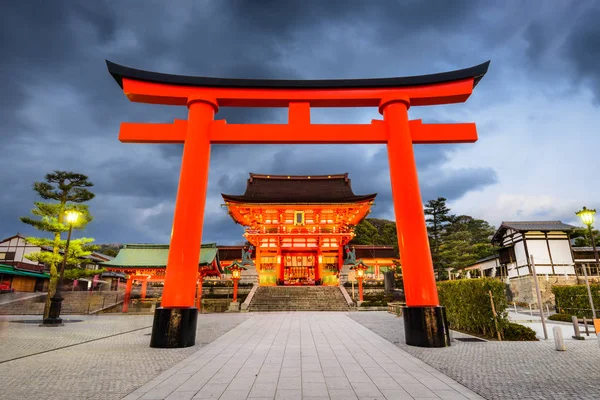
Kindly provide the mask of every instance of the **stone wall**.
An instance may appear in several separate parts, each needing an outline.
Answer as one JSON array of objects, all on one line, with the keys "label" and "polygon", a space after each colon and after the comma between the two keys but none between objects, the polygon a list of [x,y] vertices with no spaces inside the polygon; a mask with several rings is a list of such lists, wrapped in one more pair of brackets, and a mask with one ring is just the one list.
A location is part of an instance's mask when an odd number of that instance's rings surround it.
[{"label": "stone wall", "polygon": [[[519,303],[532,304],[532,306],[537,306],[537,296],[533,276],[529,275],[510,279],[509,284],[510,289],[509,300]],[[538,281],[543,305],[554,306],[555,302],[554,295],[551,290],[551,287],[555,285],[577,285],[576,276],[548,276],[547,280],[545,275],[538,276]],[[583,279],[580,278],[580,283],[583,283]],[[510,298],[510,294],[512,294],[512,299]]]},{"label": "stone wall", "polygon": [[[61,309],[61,315],[74,314],[86,314],[97,310],[123,300],[124,294],[123,292],[110,291],[100,292],[74,291],[75,292],[63,292],[64,298]],[[5,304],[0,304],[0,315],[43,315],[46,293],[37,297],[20,300]]]}]

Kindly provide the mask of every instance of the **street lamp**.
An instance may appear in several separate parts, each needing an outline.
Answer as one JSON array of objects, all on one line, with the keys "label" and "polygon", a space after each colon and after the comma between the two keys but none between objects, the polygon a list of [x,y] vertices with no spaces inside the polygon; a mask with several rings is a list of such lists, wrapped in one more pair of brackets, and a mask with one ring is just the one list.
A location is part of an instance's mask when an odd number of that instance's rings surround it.
[{"label": "street lamp", "polygon": [[55,293],[51,299],[51,303],[48,318],[44,319],[41,326],[55,327],[53,326],[62,326],[62,320],[60,317],[60,313],[63,299],[62,291],[64,272],[68,257],[68,252],[73,226],[77,221],[82,212],[75,210],[70,210],[65,212],[65,219],[69,226],[68,235],[65,247],[63,259],[58,282]]},{"label": "street lamp", "polygon": [[[589,232],[597,267],[600,265],[598,254],[595,243],[595,240],[592,229],[592,225],[594,222],[595,209],[588,209],[584,206],[582,210],[576,212],[576,215],[580,217],[587,226]],[[594,320],[596,320],[596,313],[594,305],[590,287],[587,274],[587,269],[585,265],[583,265],[584,276],[590,304]]]}]

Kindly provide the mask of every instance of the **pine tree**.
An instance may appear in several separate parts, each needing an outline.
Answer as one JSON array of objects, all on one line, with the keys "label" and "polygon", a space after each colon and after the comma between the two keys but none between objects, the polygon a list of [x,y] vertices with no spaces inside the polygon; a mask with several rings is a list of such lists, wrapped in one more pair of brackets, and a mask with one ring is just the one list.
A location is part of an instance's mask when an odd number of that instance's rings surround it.
[{"label": "pine tree", "polygon": [[[28,238],[29,242],[52,247],[52,253],[41,254],[42,252],[29,254],[27,258],[45,263],[50,267],[50,277],[43,319],[48,317],[51,297],[55,294],[58,277],[58,271],[57,266],[63,261],[59,251],[64,247],[65,242],[61,240],[61,233],[69,230],[68,225],[63,224],[65,211],[76,209],[82,213],[80,219],[72,228],[77,229],[83,229],[92,219],[86,205],[80,204],[93,199],[95,195],[85,188],[94,186],[85,175],[64,171],[56,171],[45,175],[45,182],[34,182],[33,190],[39,194],[42,199],[56,202],[34,202],[36,207],[30,212],[41,219],[36,219],[29,217],[20,217],[21,221],[39,230],[53,235],[53,239],[35,238]],[[73,252],[76,252],[78,248],[85,251],[82,247],[89,243],[90,239],[79,239],[79,242],[71,241],[71,246],[75,243]]]},{"label": "pine tree", "polygon": [[439,197],[435,200],[429,200],[425,205],[424,214],[429,217],[426,218],[427,228],[432,259],[434,269],[437,273],[437,279],[440,280],[443,275],[443,271],[444,265],[441,258],[440,252],[440,248],[442,241],[442,237],[445,231],[445,227],[450,223],[452,216],[449,214],[450,210],[446,205],[447,198]]}]

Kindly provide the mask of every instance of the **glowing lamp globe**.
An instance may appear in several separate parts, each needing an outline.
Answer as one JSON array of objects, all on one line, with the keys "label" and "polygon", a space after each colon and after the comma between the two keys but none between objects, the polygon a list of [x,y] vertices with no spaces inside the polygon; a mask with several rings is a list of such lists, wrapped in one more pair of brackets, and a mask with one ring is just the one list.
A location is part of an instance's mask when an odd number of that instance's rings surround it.
[{"label": "glowing lamp globe", "polygon": [[233,269],[232,272],[232,278],[235,279],[239,279],[240,277],[240,270],[238,269]]},{"label": "glowing lamp globe", "polygon": [[76,223],[78,219],[81,214],[82,213],[76,210],[70,210],[65,212],[65,217],[66,221],[70,224],[72,224]]},{"label": "glowing lamp globe", "polygon": [[360,279],[361,278],[364,276],[364,269],[360,268],[358,268],[357,271],[357,275]]},{"label": "glowing lamp globe", "polygon": [[576,215],[580,217],[584,223],[585,224],[589,226],[593,224],[594,222],[594,216],[597,210],[593,209],[588,209],[584,206],[583,209],[577,212]]}]

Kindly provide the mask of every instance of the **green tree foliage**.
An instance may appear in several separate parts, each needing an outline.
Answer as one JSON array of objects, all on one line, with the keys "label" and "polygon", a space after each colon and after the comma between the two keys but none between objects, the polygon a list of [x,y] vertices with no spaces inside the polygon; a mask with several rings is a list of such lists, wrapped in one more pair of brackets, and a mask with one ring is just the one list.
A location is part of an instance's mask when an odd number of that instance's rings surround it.
[{"label": "green tree foliage", "polygon": [[[588,227],[577,227],[571,232],[570,237],[571,239],[575,239],[573,245],[576,247],[585,247],[592,246],[592,243],[590,239]],[[600,235],[598,230],[592,229],[593,234],[595,243],[597,247],[600,247]]]},{"label": "green tree foliage", "polygon": [[480,259],[494,254],[495,249],[489,240],[496,230],[485,221],[473,218],[469,216],[462,215],[460,216],[453,216],[450,220],[450,224],[446,226],[439,248],[438,258],[440,263],[445,268],[452,268],[459,269],[465,267],[474,263]]},{"label": "green tree foliage", "polygon": [[445,266],[440,257],[440,247],[442,244],[442,240],[446,227],[451,221],[450,209],[446,205],[446,198],[439,197],[435,200],[429,200],[425,205],[424,212],[426,216],[426,221],[429,241],[433,265],[439,279],[443,275]]},{"label": "green tree foliage", "polygon": [[[565,314],[574,315],[581,318],[586,317],[591,318],[592,314],[587,289],[585,285],[554,285],[551,289],[553,294],[555,295],[556,306],[559,312]],[[597,310],[600,308],[600,284],[591,284],[590,288],[594,305]]]},{"label": "green tree foliage", "polygon": [[[45,175],[45,182],[34,182],[33,189],[43,200],[51,200],[51,202],[35,202],[35,207],[31,212],[34,216],[40,218],[20,217],[21,221],[41,231],[53,235],[53,239],[33,238],[28,239],[52,248],[52,252],[49,256],[33,253],[28,255],[28,259],[36,259],[48,264],[50,268],[50,278],[44,314],[44,318],[47,318],[50,304],[50,298],[55,294],[58,277],[58,266],[62,260],[60,252],[64,247],[64,243],[61,239],[61,233],[68,231],[69,227],[64,222],[65,211],[75,209],[83,213],[73,228],[82,230],[92,219],[86,205],[81,204],[94,198],[94,194],[86,189],[93,186],[86,175],[65,171],[56,171]],[[74,247],[74,252],[79,251],[85,252],[90,250],[84,248],[88,242],[82,241]]]},{"label": "green tree foliage", "polygon": [[380,243],[381,241],[378,230],[366,219],[362,221],[355,227],[354,232],[356,236],[352,239],[352,244],[365,245],[374,245]]},{"label": "green tree foliage", "polygon": [[440,197],[435,200],[429,200],[425,205],[425,213],[430,246],[434,268],[437,273],[437,279],[442,281],[447,275],[446,268],[460,269],[474,263],[479,259],[494,254],[495,250],[490,241],[495,231],[486,221],[463,215],[458,216],[451,214],[451,210],[447,207],[445,198]]},{"label": "green tree foliage", "polygon": [[98,244],[97,246],[97,250],[98,252],[106,255],[112,257],[116,257],[120,249],[124,246],[120,244]]},{"label": "green tree foliage", "polygon": [[353,239],[349,244],[364,245],[381,245],[394,246],[394,250],[398,255],[398,246],[396,226],[395,222],[383,219],[367,218],[360,222],[355,228],[354,232],[356,236]]}]

